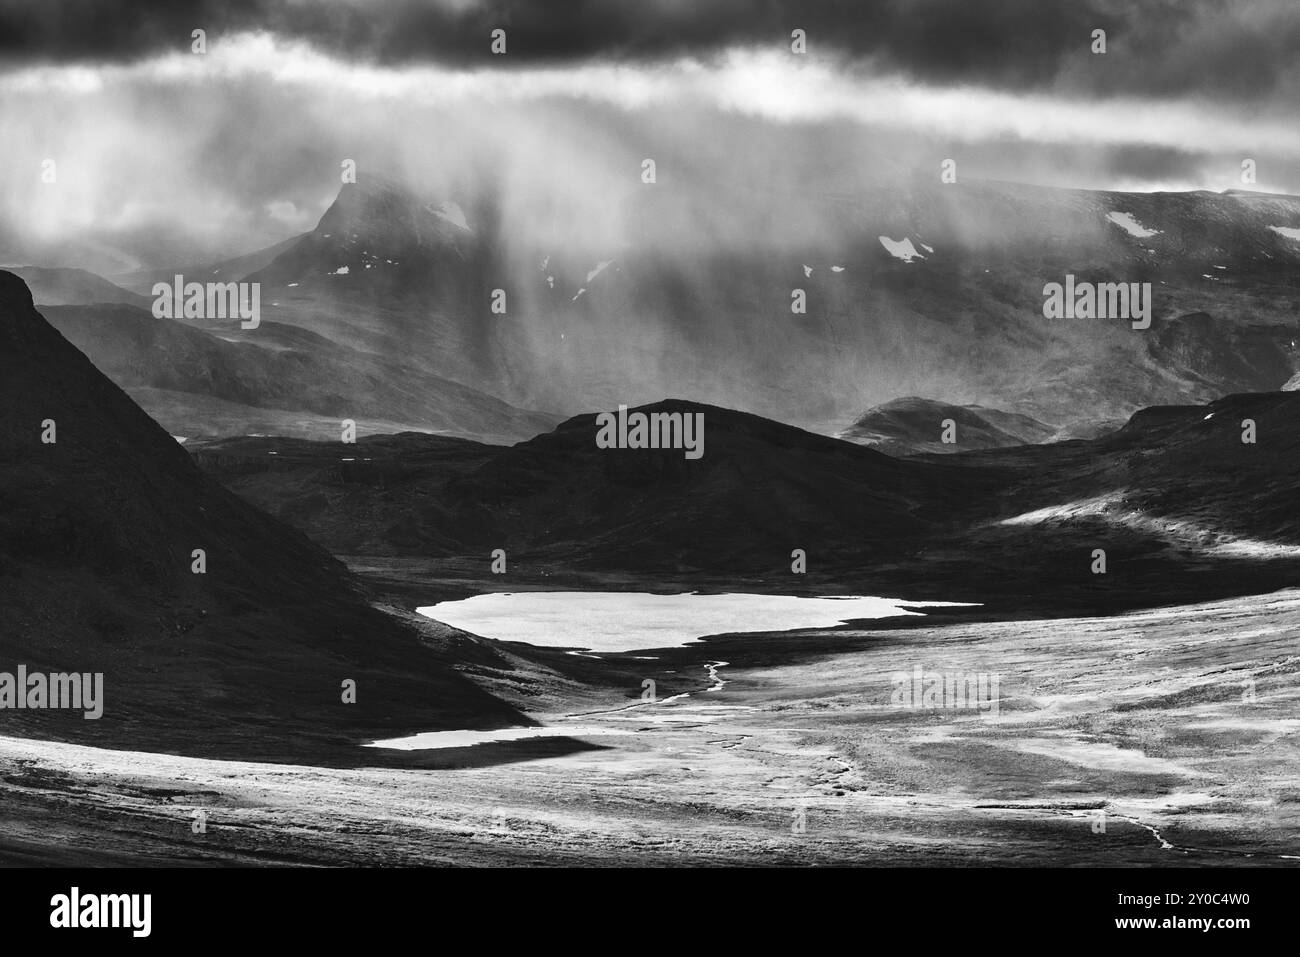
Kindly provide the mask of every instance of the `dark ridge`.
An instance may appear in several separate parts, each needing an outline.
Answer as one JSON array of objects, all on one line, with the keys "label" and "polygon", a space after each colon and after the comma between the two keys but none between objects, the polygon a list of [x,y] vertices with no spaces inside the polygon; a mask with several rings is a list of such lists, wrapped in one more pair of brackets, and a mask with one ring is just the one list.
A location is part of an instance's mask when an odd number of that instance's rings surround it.
[{"label": "dark ridge", "polygon": [[[12,273],[0,272],[0,385],[6,409],[0,435],[0,671],[104,672],[106,706],[102,720],[89,721],[79,711],[0,710],[0,732],[121,748],[288,760],[329,751],[347,753],[362,740],[421,730],[517,723],[520,716],[455,673],[449,652],[428,645],[418,629],[377,610],[344,566],[300,533],[263,514],[201,473],[184,450],[36,312],[26,285]],[[347,678],[358,683],[357,704],[343,705],[340,688]],[[192,550],[206,550],[207,574],[192,573]],[[55,422],[57,443],[42,444],[43,421]]]}]

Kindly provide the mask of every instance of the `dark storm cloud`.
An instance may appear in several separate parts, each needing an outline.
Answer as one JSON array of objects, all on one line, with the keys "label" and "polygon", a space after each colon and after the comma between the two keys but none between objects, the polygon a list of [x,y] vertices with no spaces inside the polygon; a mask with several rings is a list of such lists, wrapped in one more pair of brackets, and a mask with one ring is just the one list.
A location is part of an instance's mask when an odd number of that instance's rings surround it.
[{"label": "dark storm cloud", "polygon": [[[169,0],[144,10],[138,0],[0,0],[0,55],[9,60],[116,61],[189,48],[191,29],[203,27],[213,43],[232,31],[267,31],[351,59],[390,64],[492,65],[501,68],[588,60],[643,60],[688,55],[701,56],[734,45],[785,45],[793,28],[806,29],[811,52],[832,52],[926,82],[1172,97],[1191,92],[1226,98],[1254,98],[1286,85],[1300,41],[1300,5],[1291,0],[1152,0],[1139,4],[1124,0],[647,0],[323,0]],[[508,56],[495,58],[489,51],[489,32],[498,25],[508,30]],[[1109,52],[1102,58],[1090,53],[1091,32],[1107,30]]]},{"label": "dark storm cloud", "polygon": [[[1259,189],[1300,192],[1300,62],[1300,1],[1070,0],[803,0],[536,0],[527,4],[486,0],[170,0],[147,15],[123,0],[0,0],[0,250],[55,250],[71,242],[124,254],[137,265],[229,256],[311,228],[337,193],[341,160],[392,173],[439,197],[498,195],[520,233],[545,242],[563,234],[606,258],[622,236],[621,209],[647,155],[657,159],[663,188],[682,191],[726,226],[726,210],[756,208],[759,197],[782,197],[783,237],[822,236],[821,206],[805,197],[850,196],[936,175],[941,161],[953,157],[964,177],[1090,188],[1171,189],[1239,187],[1243,158],[1257,162]],[[727,248],[753,235],[719,228],[691,239]],[[509,55],[490,58],[487,34],[497,24],[509,30]],[[792,28],[807,30],[811,56],[792,57],[786,45]],[[190,56],[190,31],[208,31],[209,56]],[[1107,55],[1089,53],[1092,29],[1107,30]],[[58,184],[36,188],[44,163],[56,160]]]}]

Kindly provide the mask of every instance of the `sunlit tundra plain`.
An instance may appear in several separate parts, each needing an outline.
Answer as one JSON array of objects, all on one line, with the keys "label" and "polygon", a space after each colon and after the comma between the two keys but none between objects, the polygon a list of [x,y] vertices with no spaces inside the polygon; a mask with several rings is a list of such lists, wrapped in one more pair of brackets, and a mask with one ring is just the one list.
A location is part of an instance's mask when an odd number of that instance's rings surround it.
[{"label": "sunlit tundra plain", "polygon": [[[1300,591],[1272,595],[1105,618],[954,625],[883,631],[803,632],[789,639],[814,647],[833,640],[839,650],[776,666],[719,665],[738,649],[784,639],[760,634],[709,641],[679,663],[693,689],[688,696],[648,703],[619,694],[567,699],[552,682],[532,717],[562,737],[438,749],[439,769],[365,767],[330,768],[217,761],[0,739],[0,846],[12,860],[54,852],[62,860],[413,864],[629,864],[738,863],[1286,865],[1300,859],[1300,793],[1294,783],[1300,666],[1293,637],[1300,624]],[[890,705],[892,675],[918,664],[931,671],[999,672],[1003,701],[997,717],[972,711],[901,710]],[[192,833],[194,813],[206,814],[206,834]]]}]

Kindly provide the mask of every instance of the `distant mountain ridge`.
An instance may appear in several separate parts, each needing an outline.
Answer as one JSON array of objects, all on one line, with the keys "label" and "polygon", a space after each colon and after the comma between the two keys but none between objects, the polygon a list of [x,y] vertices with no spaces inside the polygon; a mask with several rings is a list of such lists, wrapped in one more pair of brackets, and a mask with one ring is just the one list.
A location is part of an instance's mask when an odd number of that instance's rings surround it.
[{"label": "distant mountain ridge", "polygon": [[[159,319],[136,306],[104,305],[45,308],[46,318],[174,434],[188,437],[244,434],[269,409],[281,433],[323,438],[340,432],[343,419],[355,420],[362,430],[405,428],[432,430],[504,443],[526,439],[554,425],[558,417],[518,409],[478,390],[434,376],[412,365],[343,347],[305,329],[268,322],[248,334],[204,329],[169,319]],[[245,408],[216,407],[211,400]]]},{"label": "distant mountain ridge", "polygon": [[[770,198],[728,208],[731,218],[754,217],[747,244],[704,249],[670,229],[690,218],[671,192],[637,194],[628,214],[638,225],[621,244],[594,251],[531,245],[518,238],[491,199],[460,206],[418,195],[393,180],[343,186],[316,229],[248,278],[264,283],[273,320],[304,326],[361,350],[417,356],[435,374],[484,389],[517,405],[574,413],[589,408],[644,404],[666,394],[748,411],[833,435],[865,409],[904,395],[961,393],[979,406],[1009,410],[1077,433],[1126,417],[1145,405],[1209,400],[1230,392],[1277,389],[1294,373],[1300,306],[1300,243],[1276,229],[1300,226],[1300,198],[1250,193],[1135,194],[974,182],[948,186],[917,184],[840,199],[802,198],[827,224],[819,244],[789,248],[765,226]],[[1156,316],[1148,334],[1105,320],[1048,320],[1042,314],[1044,285],[1068,274],[1095,281],[1151,282]],[[702,229],[718,210],[693,209]],[[918,258],[896,255],[905,239]],[[805,311],[791,311],[800,290]]]},{"label": "distant mountain ridge", "polygon": [[[958,406],[918,397],[904,397],[868,410],[837,437],[891,454],[942,453],[1006,447],[1047,441],[1056,433],[1056,429],[1031,417],[975,405]],[[951,423],[952,442],[944,442],[943,437],[948,428],[944,423]]]},{"label": "distant mountain ridge", "polygon": [[[420,194],[392,178],[364,175],[343,187],[313,230],[261,251],[198,270],[194,278],[259,282],[267,326],[296,326],[334,344],[480,391],[517,408],[576,414],[586,409],[645,404],[666,395],[756,414],[836,435],[866,410],[903,396],[961,396],[964,403],[1026,416],[1057,428],[1061,436],[1096,435],[1148,405],[1207,402],[1226,394],[1277,390],[1296,374],[1300,321],[1300,198],[1252,192],[1120,193],[973,181],[945,185],[916,181],[840,197],[808,191],[769,197],[746,183],[719,184],[717,203],[700,207],[670,189],[630,190],[623,212],[627,232],[619,242],[539,242],[512,225],[504,196],[483,194],[457,201]],[[1151,283],[1155,317],[1149,331],[1133,330],[1126,321],[1044,319],[1043,288],[1070,275],[1084,281]],[[786,238],[778,224],[791,203],[823,226],[814,239]],[[196,321],[220,336],[257,342],[261,332]],[[381,419],[403,429],[420,423],[396,409]]]},{"label": "distant mountain ridge", "polygon": [[120,303],[147,307],[151,300],[145,296],[127,290],[91,272],[82,269],[27,267],[10,267],[9,271],[23,279],[31,291],[34,301],[39,305],[59,306],[64,305],[80,305],[94,303]]}]

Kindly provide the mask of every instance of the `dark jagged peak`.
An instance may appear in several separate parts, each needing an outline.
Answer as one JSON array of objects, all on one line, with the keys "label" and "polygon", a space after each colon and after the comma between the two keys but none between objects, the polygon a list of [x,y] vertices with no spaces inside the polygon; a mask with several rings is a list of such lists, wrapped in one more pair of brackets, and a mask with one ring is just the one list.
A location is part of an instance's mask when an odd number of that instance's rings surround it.
[{"label": "dark jagged peak", "polygon": [[343,184],[335,201],[322,217],[314,232],[318,237],[360,241],[367,240],[380,247],[375,252],[401,252],[411,245],[432,246],[473,234],[460,204],[446,199],[429,199],[389,178],[371,174],[360,178],[357,182]]},{"label": "dark jagged peak", "polygon": [[479,237],[461,205],[451,199],[427,197],[391,178],[365,173],[354,183],[342,183],[336,198],[312,231],[248,279],[262,283],[287,305],[306,294],[323,292],[333,297],[375,297],[387,302],[409,295],[427,296],[429,289],[456,290],[464,285],[467,265],[476,257]]}]

